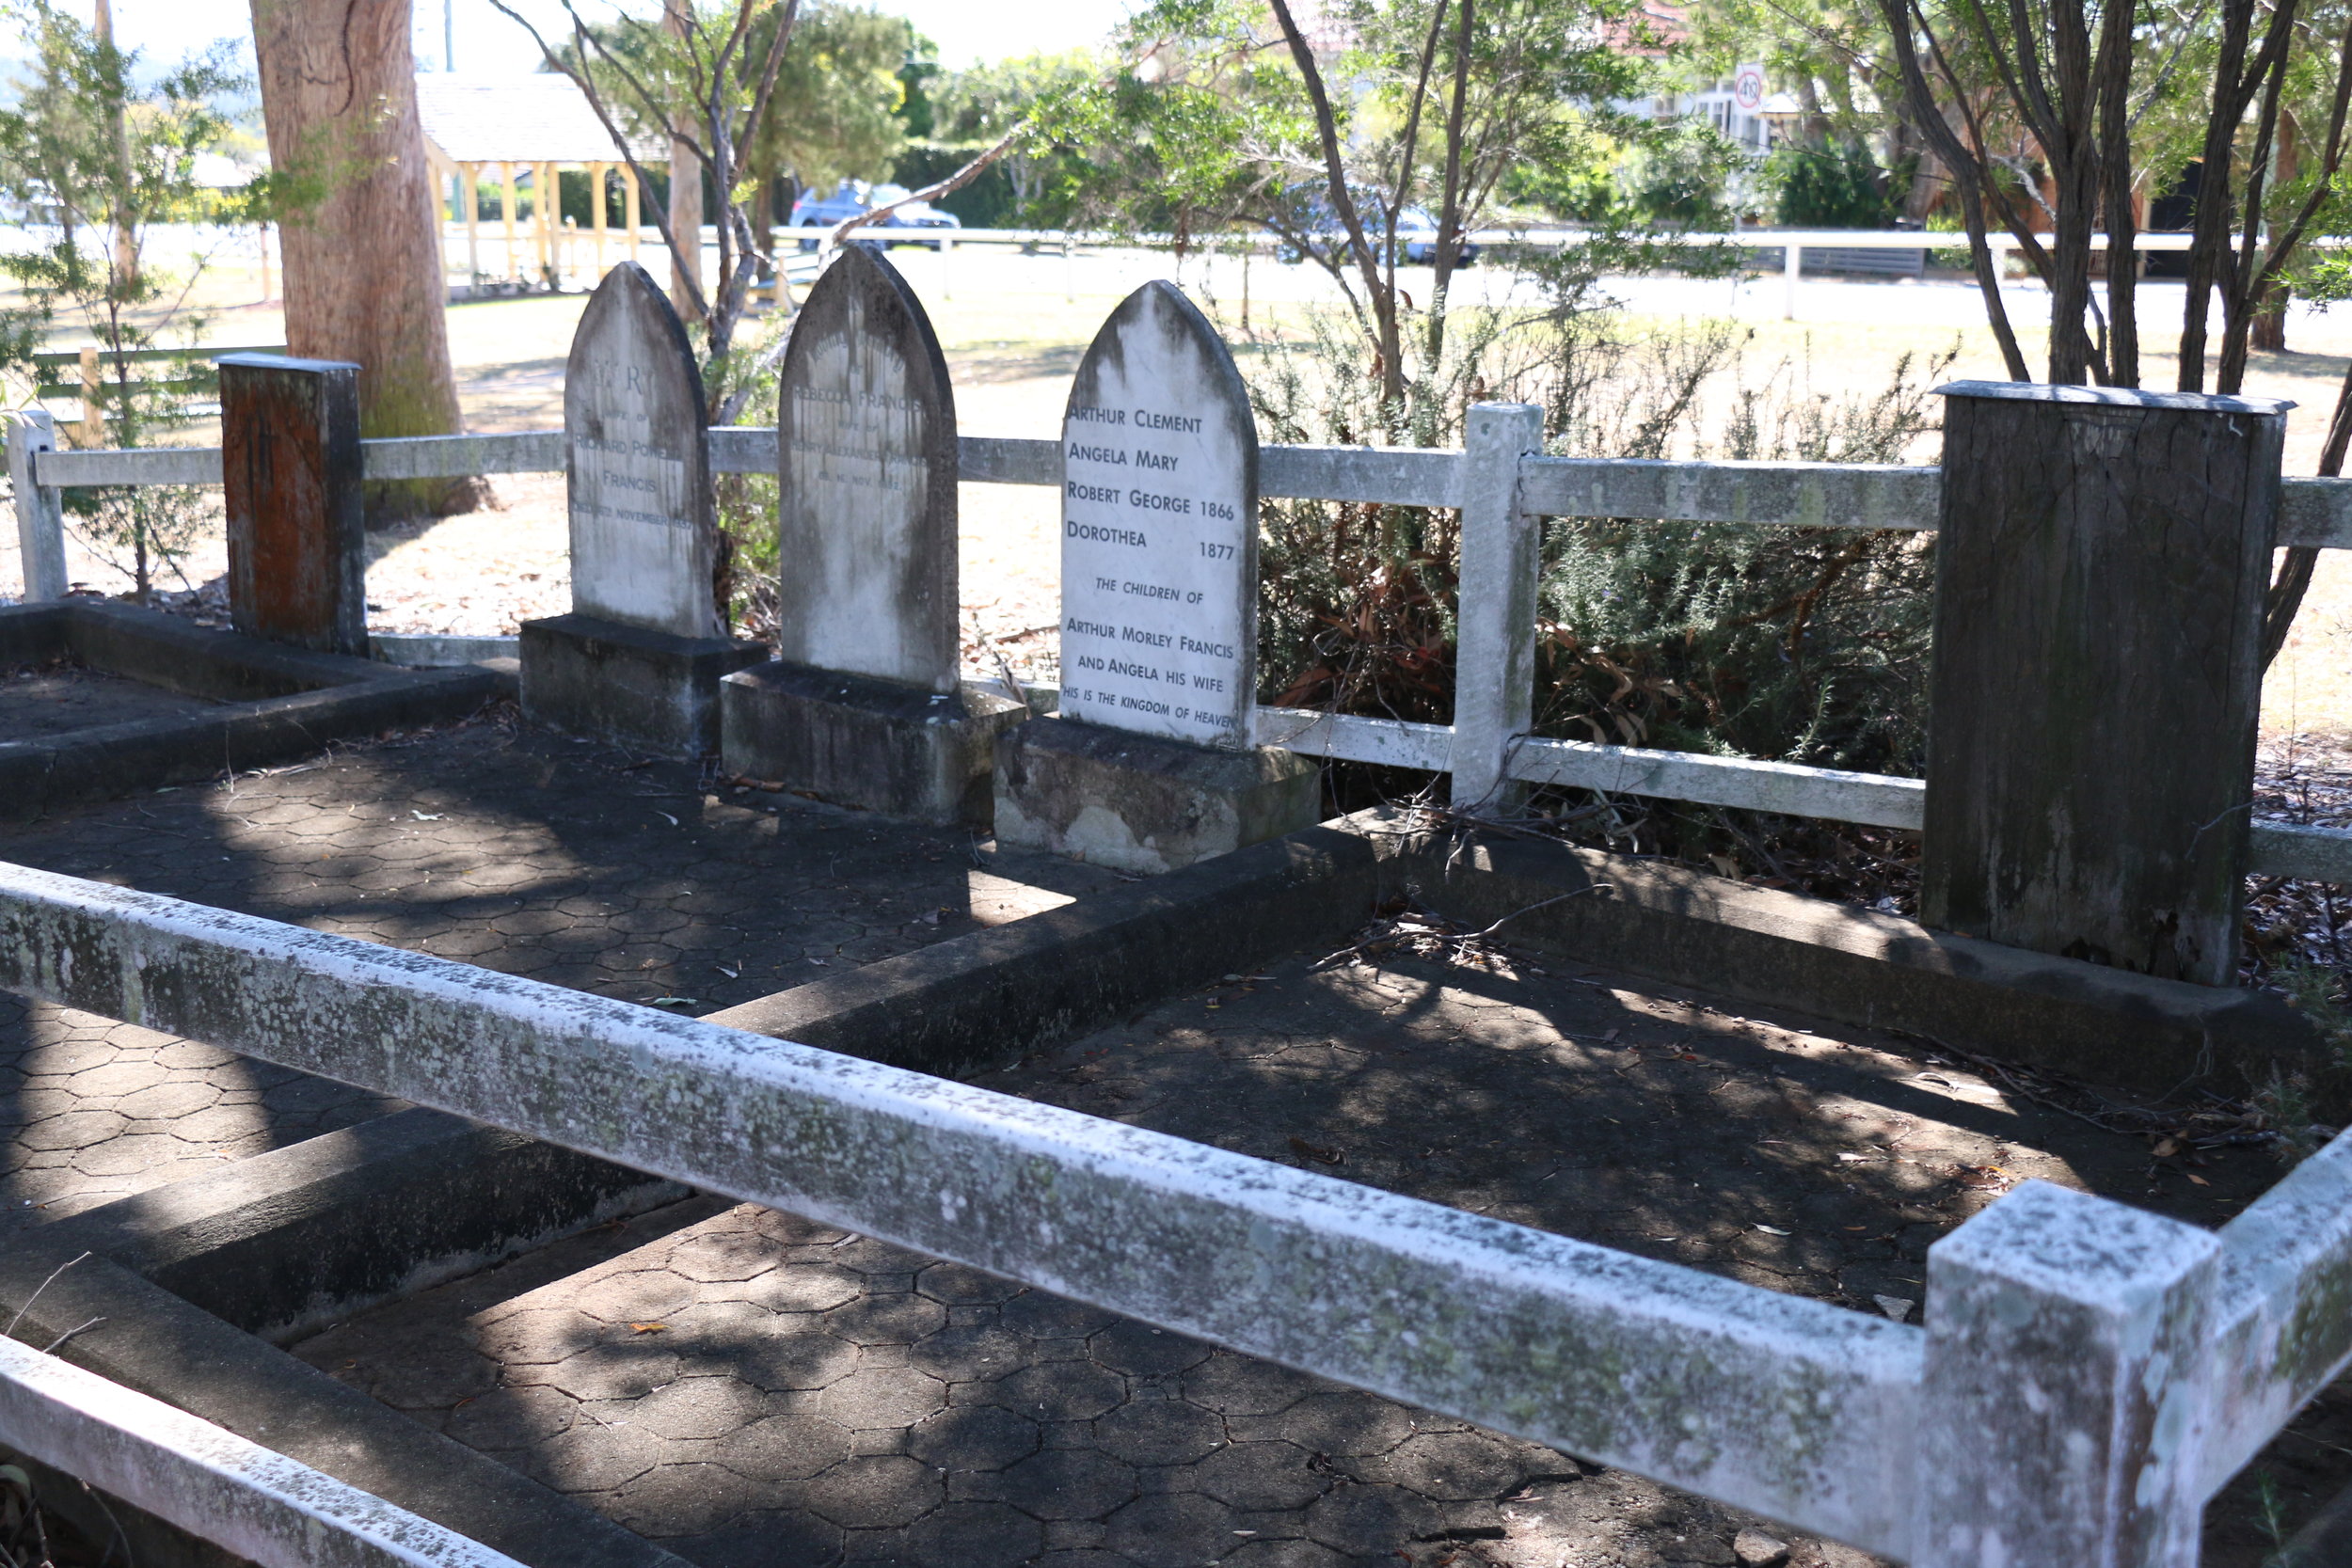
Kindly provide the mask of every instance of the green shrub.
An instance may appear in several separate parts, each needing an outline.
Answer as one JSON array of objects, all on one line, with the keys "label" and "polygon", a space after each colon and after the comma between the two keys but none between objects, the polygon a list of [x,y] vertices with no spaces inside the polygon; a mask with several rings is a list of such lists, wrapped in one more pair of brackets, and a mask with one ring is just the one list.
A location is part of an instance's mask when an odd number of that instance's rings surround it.
[{"label": "green shrub", "polygon": [[1765,163],[1765,178],[1774,196],[1775,219],[1781,226],[1804,229],[1885,229],[1899,216],[1904,182],[1879,166],[1865,148],[1851,143],[1817,149],[1785,146],[1773,151]]}]

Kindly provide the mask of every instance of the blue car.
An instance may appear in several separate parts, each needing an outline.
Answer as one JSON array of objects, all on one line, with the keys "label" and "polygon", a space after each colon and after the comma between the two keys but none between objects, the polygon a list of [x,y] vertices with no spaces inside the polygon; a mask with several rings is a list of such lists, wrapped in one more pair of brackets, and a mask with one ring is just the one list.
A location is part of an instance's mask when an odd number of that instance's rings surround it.
[{"label": "blue car", "polygon": [[[846,179],[829,196],[813,190],[803,192],[792,208],[787,224],[794,229],[827,230],[879,206],[906,198],[908,188],[894,184],[872,185]],[[952,214],[935,209],[927,202],[914,202],[899,208],[869,227],[889,230],[959,229],[961,221]],[[886,239],[855,241],[875,249],[904,244],[943,245],[942,239],[925,240],[893,232]],[[816,250],[818,243],[815,238],[803,238],[799,247],[804,252]]]}]

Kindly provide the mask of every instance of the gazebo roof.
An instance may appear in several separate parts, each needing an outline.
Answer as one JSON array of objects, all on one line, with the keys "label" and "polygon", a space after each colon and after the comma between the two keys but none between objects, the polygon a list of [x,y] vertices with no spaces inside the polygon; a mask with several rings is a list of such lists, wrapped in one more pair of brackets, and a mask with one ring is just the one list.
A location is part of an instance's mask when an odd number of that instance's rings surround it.
[{"label": "gazebo roof", "polygon": [[618,161],[620,154],[584,95],[569,78],[549,71],[492,76],[421,72],[415,79],[422,134],[435,151],[447,162],[580,165]]}]

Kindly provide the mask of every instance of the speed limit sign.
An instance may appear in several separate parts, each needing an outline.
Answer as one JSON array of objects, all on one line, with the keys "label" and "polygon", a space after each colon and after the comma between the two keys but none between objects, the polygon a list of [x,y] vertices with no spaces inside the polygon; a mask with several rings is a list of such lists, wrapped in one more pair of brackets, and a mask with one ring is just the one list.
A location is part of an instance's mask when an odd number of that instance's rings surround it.
[{"label": "speed limit sign", "polygon": [[1764,68],[1760,62],[1739,65],[1734,77],[1733,99],[1736,107],[1743,113],[1754,114],[1761,107],[1765,94]]}]

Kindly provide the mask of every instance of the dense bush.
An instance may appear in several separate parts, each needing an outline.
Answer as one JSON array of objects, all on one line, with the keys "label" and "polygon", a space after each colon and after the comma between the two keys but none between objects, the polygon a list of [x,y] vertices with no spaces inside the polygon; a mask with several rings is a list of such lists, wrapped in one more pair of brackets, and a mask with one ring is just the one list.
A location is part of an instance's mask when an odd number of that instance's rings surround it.
[{"label": "dense bush", "polygon": [[1816,149],[1786,146],[1773,151],[1766,162],[1765,178],[1773,194],[1776,221],[1785,227],[1877,229],[1888,228],[1900,214],[1902,188],[1908,183],[1878,166],[1866,149],[1849,143]]},{"label": "dense bush", "polygon": [[[1557,519],[1546,529],[1540,597],[1538,724],[1544,734],[1913,773],[1921,763],[1932,550],[1924,536],[1903,532],[1674,525],[1633,519]],[[1878,396],[1839,401],[1811,392],[1802,367],[1784,363],[1758,378],[1743,374],[1744,337],[1722,326],[1677,336],[1631,336],[1616,315],[1579,306],[1516,319],[1457,311],[1443,385],[1415,388],[1402,439],[1411,445],[1457,444],[1468,405],[1491,397],[1540,404],[1556,454],[1895,462],[1930,424],[1929,389],[1945,365],[1904,362]],[[1436,722],[1451,721],[1458,516],[1448,510],[1288,499],[1262,503],[1260,676],[1268,702]],[[1307,344],[1256,343],[1243,360],[1267,441],[1354,444],[1379,437],[1369,368],[1346,351],[1346,323],[1326,322]]]}]

